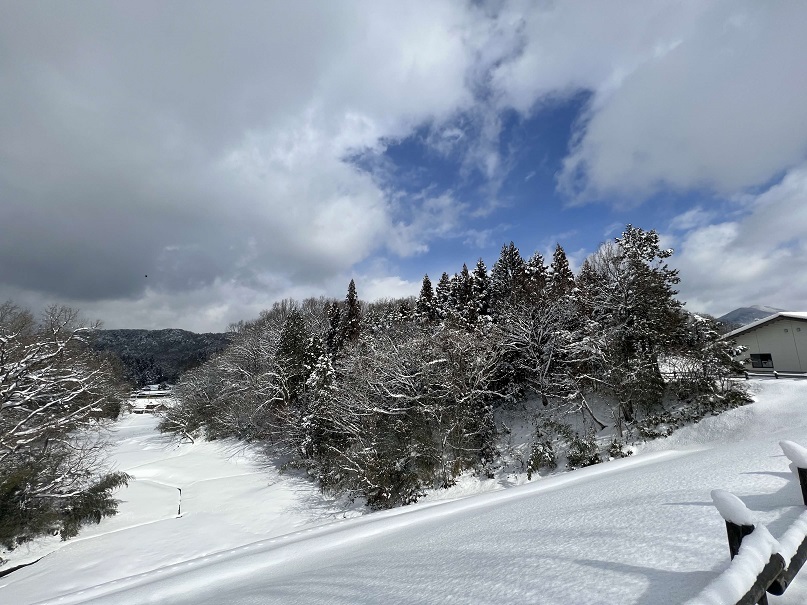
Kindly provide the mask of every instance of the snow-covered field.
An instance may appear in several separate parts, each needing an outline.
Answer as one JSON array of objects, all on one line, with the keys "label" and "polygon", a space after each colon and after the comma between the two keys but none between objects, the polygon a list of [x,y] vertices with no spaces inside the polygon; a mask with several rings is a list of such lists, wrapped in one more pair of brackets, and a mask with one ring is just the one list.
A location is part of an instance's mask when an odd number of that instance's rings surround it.
[{"label": "snow-covered field", "polygon": [[[753,383],[758,402],[685,428],[667,439],[646,444],[632,457],[481,494],[450,500],[451,496],[523,482],[523,478],[473,485],[473,480],[410,507],[359,516],[323,499],[308,482],[259,467],[257,456],[230,443],[179,444],[154,432],[155,419],[147,415],[128,415],[117,424],[115,455],[119,468],[136,477],[120,494],[120,514],[88,529],[66,544],[47,539],[10,555],[12,565],[44,558],[0,579],[0,602],[18,605],[34,603],[184,604],[333,603],[455,603],[642,604],[681,603],[695,596],[729,566],[724,524],[709,496],[712,489],[724,489],[738,495],[775,537],[780,537],[804,509],[799,489],[777,442],[784,439],[807,445],[807,381],[780,380]],[[770,597],[770,603],[807,603],[807,569],[782,598]]]}]

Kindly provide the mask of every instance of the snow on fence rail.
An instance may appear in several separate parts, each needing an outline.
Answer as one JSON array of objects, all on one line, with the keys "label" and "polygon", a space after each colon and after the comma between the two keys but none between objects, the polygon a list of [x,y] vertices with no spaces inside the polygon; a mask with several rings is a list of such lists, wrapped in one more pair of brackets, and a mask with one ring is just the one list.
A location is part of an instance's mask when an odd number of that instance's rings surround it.
[{"label": "snow on fence rail", "polygon": [[807,378],[807,373],[799,372],[781,372],[774,370],[771,372],[762,372],[744,371],[743,373],[746,380],[750,380],[750,378],[772,378],[776,379],[780,378]]},{"label": "snow on fence rail", "polygon": [[[755,524],[752,513],[739,498],[723,490],[713,490],[711,496],[726,524],[730,555],[732,560],[730,566],[695,598],[688,601],[685,605],[751,605],[755,603],[767,605],[767,594],[782,595],[807,561],[807,511],[802,513],[779,540],[775,539],[764,525]],[[779,444],[791,463],[790,467],[799,478],[803,502],[807,506],[807,449],[793,442],[783,441]]]}]

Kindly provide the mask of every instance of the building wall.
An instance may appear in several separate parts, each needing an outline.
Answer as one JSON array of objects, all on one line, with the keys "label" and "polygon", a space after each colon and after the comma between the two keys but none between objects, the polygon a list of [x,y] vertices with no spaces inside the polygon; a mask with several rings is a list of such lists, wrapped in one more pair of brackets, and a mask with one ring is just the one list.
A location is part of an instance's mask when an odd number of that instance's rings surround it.
[{"label": "building wall", "polygon": [[749,348],[739,358],[744,359],[748,358],[750,354],[771,354],[774,368],[754,368],[748,363],[746,368],[754,371],[807,372],[807,321],[789,318],[780,318],[734,337],[736,342]]}]

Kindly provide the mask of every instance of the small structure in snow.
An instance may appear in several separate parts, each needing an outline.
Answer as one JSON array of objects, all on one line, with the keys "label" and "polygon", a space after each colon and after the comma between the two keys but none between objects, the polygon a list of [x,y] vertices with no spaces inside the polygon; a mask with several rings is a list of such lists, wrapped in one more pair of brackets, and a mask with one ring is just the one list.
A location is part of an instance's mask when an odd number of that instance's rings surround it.
[{"label": "small structure in snow", "polygon": [[137,414],[152,413],[159,413],[164,411],[173,404],[172,393],[170,386],[163,384],[158,385],[148,385],[133,393],[129,401],[129,408],[131,412]]}]

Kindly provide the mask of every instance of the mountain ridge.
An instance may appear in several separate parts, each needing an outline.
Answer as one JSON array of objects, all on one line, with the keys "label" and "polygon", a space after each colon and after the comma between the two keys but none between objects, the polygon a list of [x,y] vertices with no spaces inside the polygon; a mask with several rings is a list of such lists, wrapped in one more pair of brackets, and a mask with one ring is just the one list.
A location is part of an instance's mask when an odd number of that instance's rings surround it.
[{"label": "mountain ridge", "polygon": [[785,309],[764,305],[754,305],[747,307],[740,307],[729,312],[717,318],[718,321],[733,326],[740,327],[751,323],[777,313],[785,311]]},{"label": "mountain ridge", "polygon": [[215,353],[220,352],[229,344],[231,337],[230,333],[196,333],[176,328],[155,330],[139,329],[123,329],[99,330],[95,332],[91,344],[95,350],[114,354],[122,361],[124,377],[140,386],[165,382],[175,382],[182,373],[199,365],[208,359]]}]

